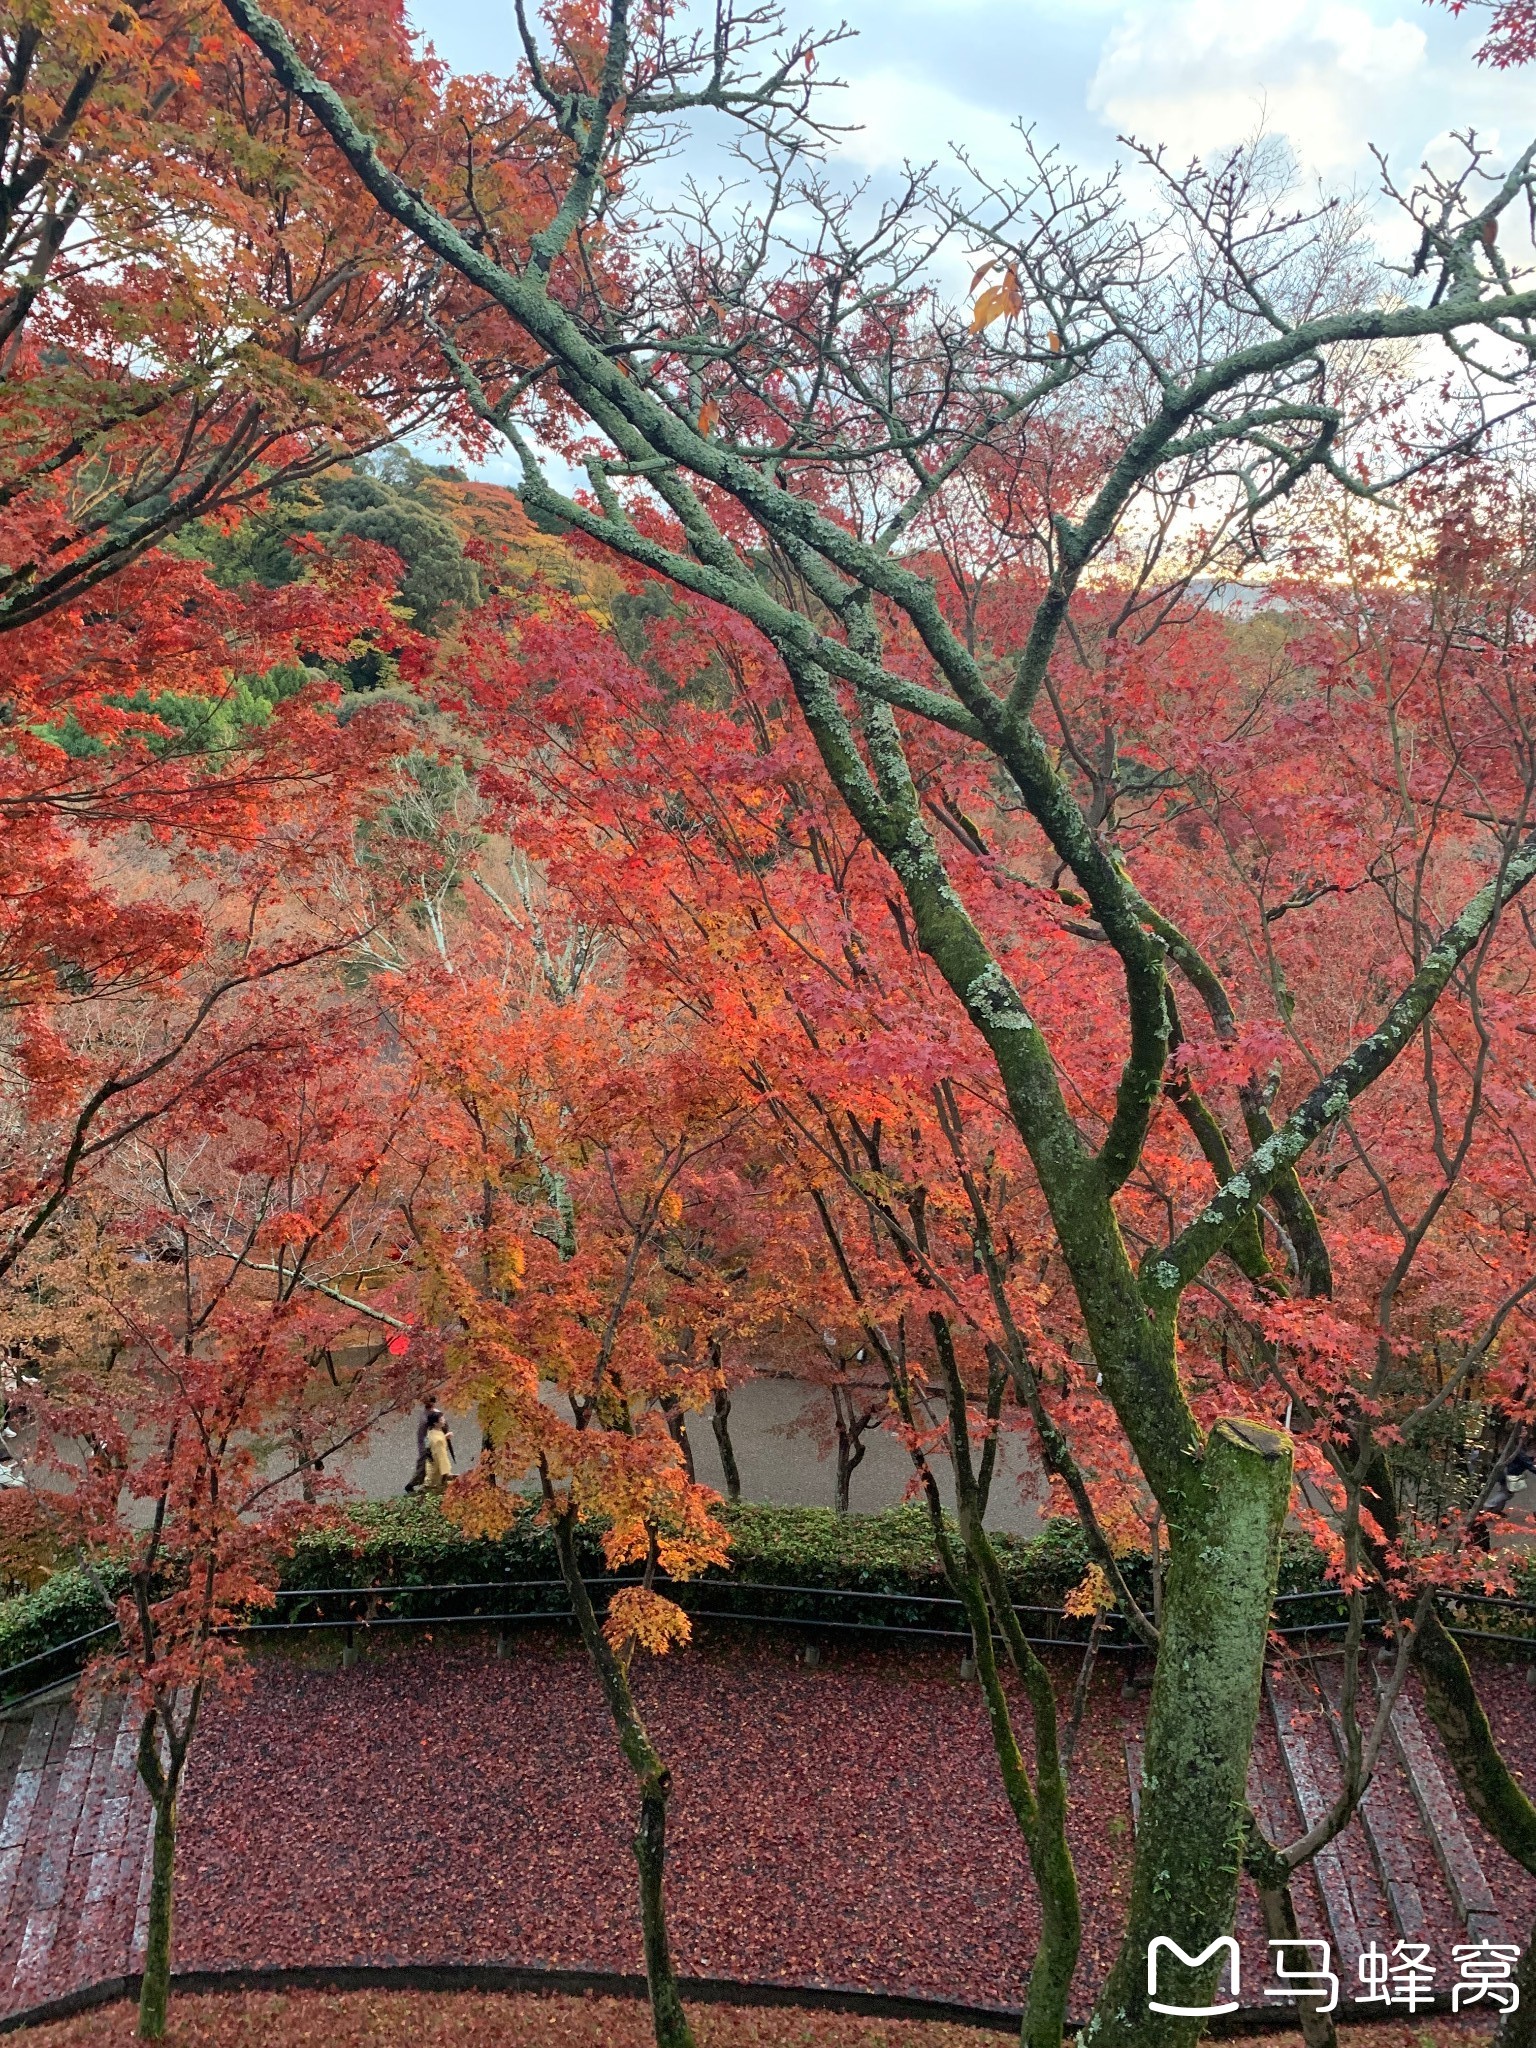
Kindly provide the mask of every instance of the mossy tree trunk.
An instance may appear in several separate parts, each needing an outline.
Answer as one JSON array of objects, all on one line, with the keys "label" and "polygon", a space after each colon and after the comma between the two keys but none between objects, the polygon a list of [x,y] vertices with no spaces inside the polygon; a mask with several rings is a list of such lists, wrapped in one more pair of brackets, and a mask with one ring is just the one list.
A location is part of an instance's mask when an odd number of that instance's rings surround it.
[{"label": "mossy tree trunk", "polygon": [[[1500,1846],[1527,1871],[1536,1876],[1536,1805],[1514,1777],[1499,1750],[1462,1649],[1432,1610],[1415,1640],[1415,1655],[1423,1682],[1425,1701],[1469,1805]],[[1517,1972],[1519,2007],[1503,2019],[1496,2048],[1536,2048],[1536,1931],[1533,1927]]]},{"label": "mossy tree trunk", "polygon": [[173,1935],[173,1890],[177,1807],[175,1793],[168,1793],[154,1800],[152,1866],[147,1929],[137,2026],[139,2039],[159,2041],[165,2033],[168,2011]]},{"label": "mossy tree trunk", "polygon": [[[1060,2048],[1081,1944],[1081,1909],[1075,1868],[1067,1838],[1068,1787],[1051,1676],[1023,1631],[984,1521],[999,1441],[995,1427],[1008,1378],[1005,1360],[992,1358],[986,1405],[987,1437],[980,1461],[973,1456],[968,1399],[946,1314],[935,1310],[928,1318],[947,1407],[949,1449],[956,1499],[957,1544],[946,1521],[940,1491],[918,1431],[904,1345],[892,1345],[874,1323],[865,1323],[871,1344],[885,1363],[892,1400],[905,1426],[939,1558],[971,1628],[976,1670],[1004,1790],[1029,1857],[1042,1908],[1040,1939],[1029,1973],[1020,2037],[1022,2048]],[[1028,1699],[1033,1727],[1033,1773],[1025,1760],[995,1648],[999,1634]],[[839,1263],[846,1276],[852,1272],[839,1247]]]},{"label": "mossy tree trunk", "polygon": [[[1250,1852],[1248,1867],[1256,1882],[1267,1939],[1272,1943],[1299,1944],[1303,1939],[1295,1907],[1289,1872],[1274,1856],[1274,1851],[1265,1843],[1270,1869],[1257,1868]],[[1318,1998],[1303,1998],[1297,2001],[1297,2024],[1306,2048],[1337,2048],[1338,2034],[1332,2014],[1319,2009]]]},{"label": "mossy tree trunk", "polygon": [[[1041,1937],[1030,1972],[1021,2027],[1021,2048],[1054,2048],[1062,2036],[1081,1944],[1081,1908],[1076,1872],[1067,1837],[1068,1776],[1061,1750],[1058,1716],[1049,1671],[1026,1639],[984,1530],[966,1543],[971,1567],[988,1596],[988,1626],[994,1614],[1030,1704],[1034,1733],[1034,1823],[1026,1838],[1041,1909]],[[1001,1692],[994,1661],[990,1671],[978,1665],[989,1693]]]},{"label": "mossy tree trunk", "polygon": [[[1086,2048],[1178,2048],[1201,2037],[1204,2020],[1151,2011],[1147,1959],[1152,1941],[1167,1936],[1189,1955],[1198,1955],[1232,1930],[1236,1888],[1248,1834],[1247,1767],[1259,1705],[1265,1644],[1290,1483],[1289,1446],[1280,1434],[1249,1423],[1217,1424],[1204,1463],[1204,1513],[1172,1534],[1160,1645],[1146,1735],[1141,1817],[1127,1930],[1118,1958],[1083,2040]],[[1163,1953],[1157,2003],[1199,2007],[1215,2003],[1221,1956],[1190,1972]]]}]

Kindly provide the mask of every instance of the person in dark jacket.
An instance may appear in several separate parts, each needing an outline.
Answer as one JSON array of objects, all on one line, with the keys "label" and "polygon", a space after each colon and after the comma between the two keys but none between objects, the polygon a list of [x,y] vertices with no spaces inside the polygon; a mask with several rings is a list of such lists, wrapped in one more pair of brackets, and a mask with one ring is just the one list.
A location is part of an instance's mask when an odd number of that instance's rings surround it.
[{"label": "person in dark jacket", "polygon": [[1517,1508],[1536,1501],[1536,1488],[1531,1475],[1536,1474],[1536,1461],[1527,1445],[1522,1442],[1508,1457],[1488,1496],[1485,1506],[1487,1513],[1502,1514],[1507,1510],[1513,1500]]}]

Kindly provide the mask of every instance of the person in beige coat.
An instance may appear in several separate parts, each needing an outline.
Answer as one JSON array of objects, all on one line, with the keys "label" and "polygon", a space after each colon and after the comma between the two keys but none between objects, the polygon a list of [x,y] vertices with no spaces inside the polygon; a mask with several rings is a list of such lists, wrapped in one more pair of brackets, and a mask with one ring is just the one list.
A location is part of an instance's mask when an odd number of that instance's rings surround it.
[{"label": "person in beige coat", "polygon": [[424,1446],[425,1471],[423,1485],[426,1492],[440,1495],[454,1474],[454,1463],[450,1439],[443,1421],[440,1417],[427,1429]]}]

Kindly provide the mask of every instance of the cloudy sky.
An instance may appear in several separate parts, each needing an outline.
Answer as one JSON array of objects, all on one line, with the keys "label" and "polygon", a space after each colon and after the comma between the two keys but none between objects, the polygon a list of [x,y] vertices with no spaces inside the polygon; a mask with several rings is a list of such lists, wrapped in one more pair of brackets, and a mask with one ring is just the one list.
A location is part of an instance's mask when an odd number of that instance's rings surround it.
[{"label": "cloudy sky", "polygon": [[[1006,162],[1011,124],[1022,116],[1084,163],[1107,164],[1121,132],[1168,143],[1181,153],[1204,151],[1250,134],[1261,123],[1288,135],[1305,167],[1336,186],[1372,178],[1367,142],[1375,141],[1409,172],[1448,129],[1474,125],[1494,147],[1520,147],[1536,120],[1536,78],[1488,73],[1471,61],[1479,34],[1476,14],[1459,17],[1421,0],[843,0],[787,0],[790,22],[817,25],[845,16],[859,37],[841,52],[845,118],[858,126],[842,146],[850,165],[880,173],[908,159],[938,156],[959,139],[981,156]],[[412,16],[449,64],[464,70],[510,70],[517,61],[510,0],[413,0]]]}]

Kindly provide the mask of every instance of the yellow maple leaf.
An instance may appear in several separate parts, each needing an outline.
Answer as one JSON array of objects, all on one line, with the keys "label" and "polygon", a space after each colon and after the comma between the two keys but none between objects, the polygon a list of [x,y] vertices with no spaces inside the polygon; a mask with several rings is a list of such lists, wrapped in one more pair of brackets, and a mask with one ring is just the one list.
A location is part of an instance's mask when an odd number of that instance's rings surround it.
[{"label": "yellow maple leaf", "polygon": [[521,1291],[525,1269],[525,1252],[522,1242],[516,1236],[496,1234],[492,1238],[487,1249],[488,1276],[492,1286],[504,1294]]},{"label": "yellow maple leaf", "polygon": [[1016,271],[1011,266],[1005,270],[1002,280],[981,293],[974,306],[969,329],[973,334],[981,331],[999,317],[1014,317],[1023,310],[1022,288]]}]

